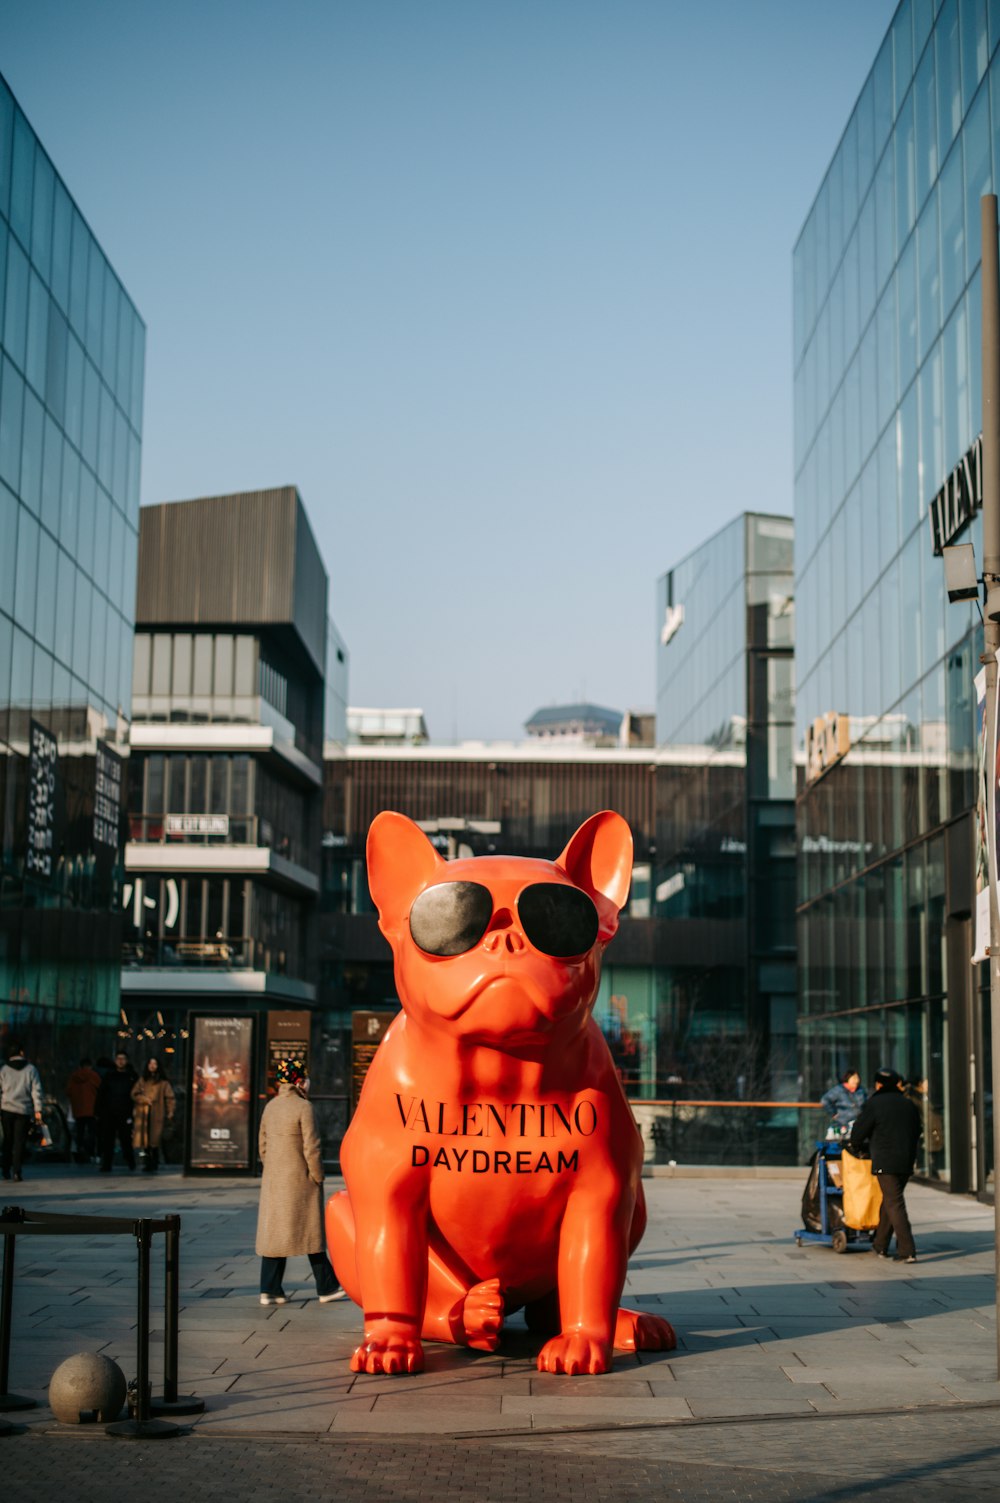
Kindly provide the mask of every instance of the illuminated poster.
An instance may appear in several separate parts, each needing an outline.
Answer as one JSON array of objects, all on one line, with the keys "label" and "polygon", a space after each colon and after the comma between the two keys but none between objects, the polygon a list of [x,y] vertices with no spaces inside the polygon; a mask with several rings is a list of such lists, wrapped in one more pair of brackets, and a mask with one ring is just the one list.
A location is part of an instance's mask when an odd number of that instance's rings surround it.
[{"label": "illuminated poster", "polygon": [[191,1016],[190,1058],[191,1062],[188,1170],[243,1173],[253,1172],[255,1158],[253,1094],[252,1090],[254,1021],[252,1016],[200,1014]]}]

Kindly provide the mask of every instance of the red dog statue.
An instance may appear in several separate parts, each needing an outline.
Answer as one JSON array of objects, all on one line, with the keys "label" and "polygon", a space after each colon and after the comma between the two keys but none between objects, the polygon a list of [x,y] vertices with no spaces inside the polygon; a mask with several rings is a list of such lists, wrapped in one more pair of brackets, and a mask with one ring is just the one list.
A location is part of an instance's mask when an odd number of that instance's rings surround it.
[{"label": "red dog statue", "polygon": [[412,821],[387,811],[374,819],[367,842],[369,880],[382,931],[392,947],[402,1012],[388,1030],[372,1062],[340,1155],[347,1188],[327,1203],[327,1235],[337,1275],[365,1316],[364,1337],[351,1359],[354,1372],[413,1373],[423,1369],[422,1338],[493,1351],[506,1314],[524,1306],[528,1327],[549,1336],[538,1357],[538,1369],[560,1374],[607,1372],[614,1348],[669,1350],[676,1338],[665,1320],[619,1308],[628,1257],[641,1238],[646,1218],[641,1184],[642,1144],[603,1036],[591,1016],[604,948],[614,935],[631,880],[632,840],[626,821],[609,811],[585,821],[556,862],[493,856],[444,862]]}]

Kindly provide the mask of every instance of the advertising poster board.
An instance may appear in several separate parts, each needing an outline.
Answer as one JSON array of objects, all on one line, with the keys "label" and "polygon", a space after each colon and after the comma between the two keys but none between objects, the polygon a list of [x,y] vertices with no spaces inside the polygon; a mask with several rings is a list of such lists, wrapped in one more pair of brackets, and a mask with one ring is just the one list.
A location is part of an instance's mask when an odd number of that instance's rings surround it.
[{"label": "advertising poster board", "polygon": [[308,1075],[310,1049],[311,1015],[310,1011],[274,1011],[267,1014],[267,1029],[265,1066],[266,1074],[265,1094],[268,1099],[278,1091],[275,1072],[278,1061],[284,1058],[295,1058],[302,1061]]},{"label": "advertising poster board", "polygon": [[253,1015],[213,1014],[190,1014],[187,1150],[185,1168],[187,1173],[254,1174],[256,1165],[254,1081],[254,1045],[255,1021]]},{"label": "advertising poster board", "polygon": [[356,1010],[352,1014],[351,1099],[351,1114],[356,1110],[366,1074],[380,1042],[388,1027],[399,1014],[395,1012],[375,1012]]},{"label": "advertising poster board", "polygon": [[990,933],[990,873],[989,842],[987,837],[989,802],[989,769],[993,764],[993,757],[988,754],[987,741],[986,688],[985,669],[981,669],[975,679],[977,710],[977,737],[979,768],[975,834],[976,901],[973,964],[988,960]]}]

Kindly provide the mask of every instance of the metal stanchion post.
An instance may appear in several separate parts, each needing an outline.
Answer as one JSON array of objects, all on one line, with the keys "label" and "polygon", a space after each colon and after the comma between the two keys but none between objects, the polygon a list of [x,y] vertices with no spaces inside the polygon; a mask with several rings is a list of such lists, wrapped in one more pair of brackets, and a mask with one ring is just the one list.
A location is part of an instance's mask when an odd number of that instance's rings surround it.
[{"label": "metal stanchion post", "polygon": [[165,1217],[165,1276],[164,1280],[165,1304],[163,1398],[151,1400],[151,1413],[155,1415],[186,1415],[204,1412],[204,1400],[190,1395],[178,1396],[179,1366],[179,1309],[180,1215],[173,1214]]},{"label": "metal stanchion post", "polygon": [[136,1222],[135,1231],[138,1247],[138,1319],[137,1346],[137,1412],[135,1418],[105,1426],[106,1434],[116,1437],[142,1439],[169,1438],[181,1434],[180,1428],[168,1421],[150,1418],[149,1372],[149,1313],[151,1225],[147,1218]]},{"label": "metal stanchion post", "polygon": [[[36,1400],[8,1392],[10,1346],[11,1340],[15,1247],[15,1234],[6,1232],[3,1238],[4,1244],[2,1282],[0,1293],[0,1410],[5,1412],[31,1409],[36,1407]],[[23,1211],[18,1208],[4,1208],[3,1219],[19,1221],[23,1219]]]}]

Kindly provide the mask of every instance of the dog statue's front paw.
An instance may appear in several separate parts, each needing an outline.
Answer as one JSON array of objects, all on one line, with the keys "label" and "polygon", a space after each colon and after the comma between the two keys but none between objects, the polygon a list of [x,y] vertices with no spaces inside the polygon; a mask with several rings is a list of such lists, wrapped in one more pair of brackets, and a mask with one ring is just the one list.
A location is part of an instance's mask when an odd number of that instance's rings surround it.
[{"label": "dog statue's front paw", "polygon": [[381,1320],[367,1324],[363,1341],[355,1350],[351,1359],[351,1371],[373,1374],[382,1373],[389,1375],[420,1373],[424,1368],[423,1348],[418,1335],[413,1331],[401,1328],[393,1322]]},{"label": "dog statue's front paw", "polygon": [[677,1339],[672,1326],[665,1320],[655,1315],[620,1308],[617,1315],[614,1345],[617,1350],[671,1351],[676,1347]]},{"label": "dog statue's front paw", "polygon": [[611,1369],[613,1351],[611,1342],[603,1342],[579,1333],[571,1334],[562,1333],[546,1342],[539,1355],[536,1363],[539,1371],[572,1375],[605,1373]]}]

